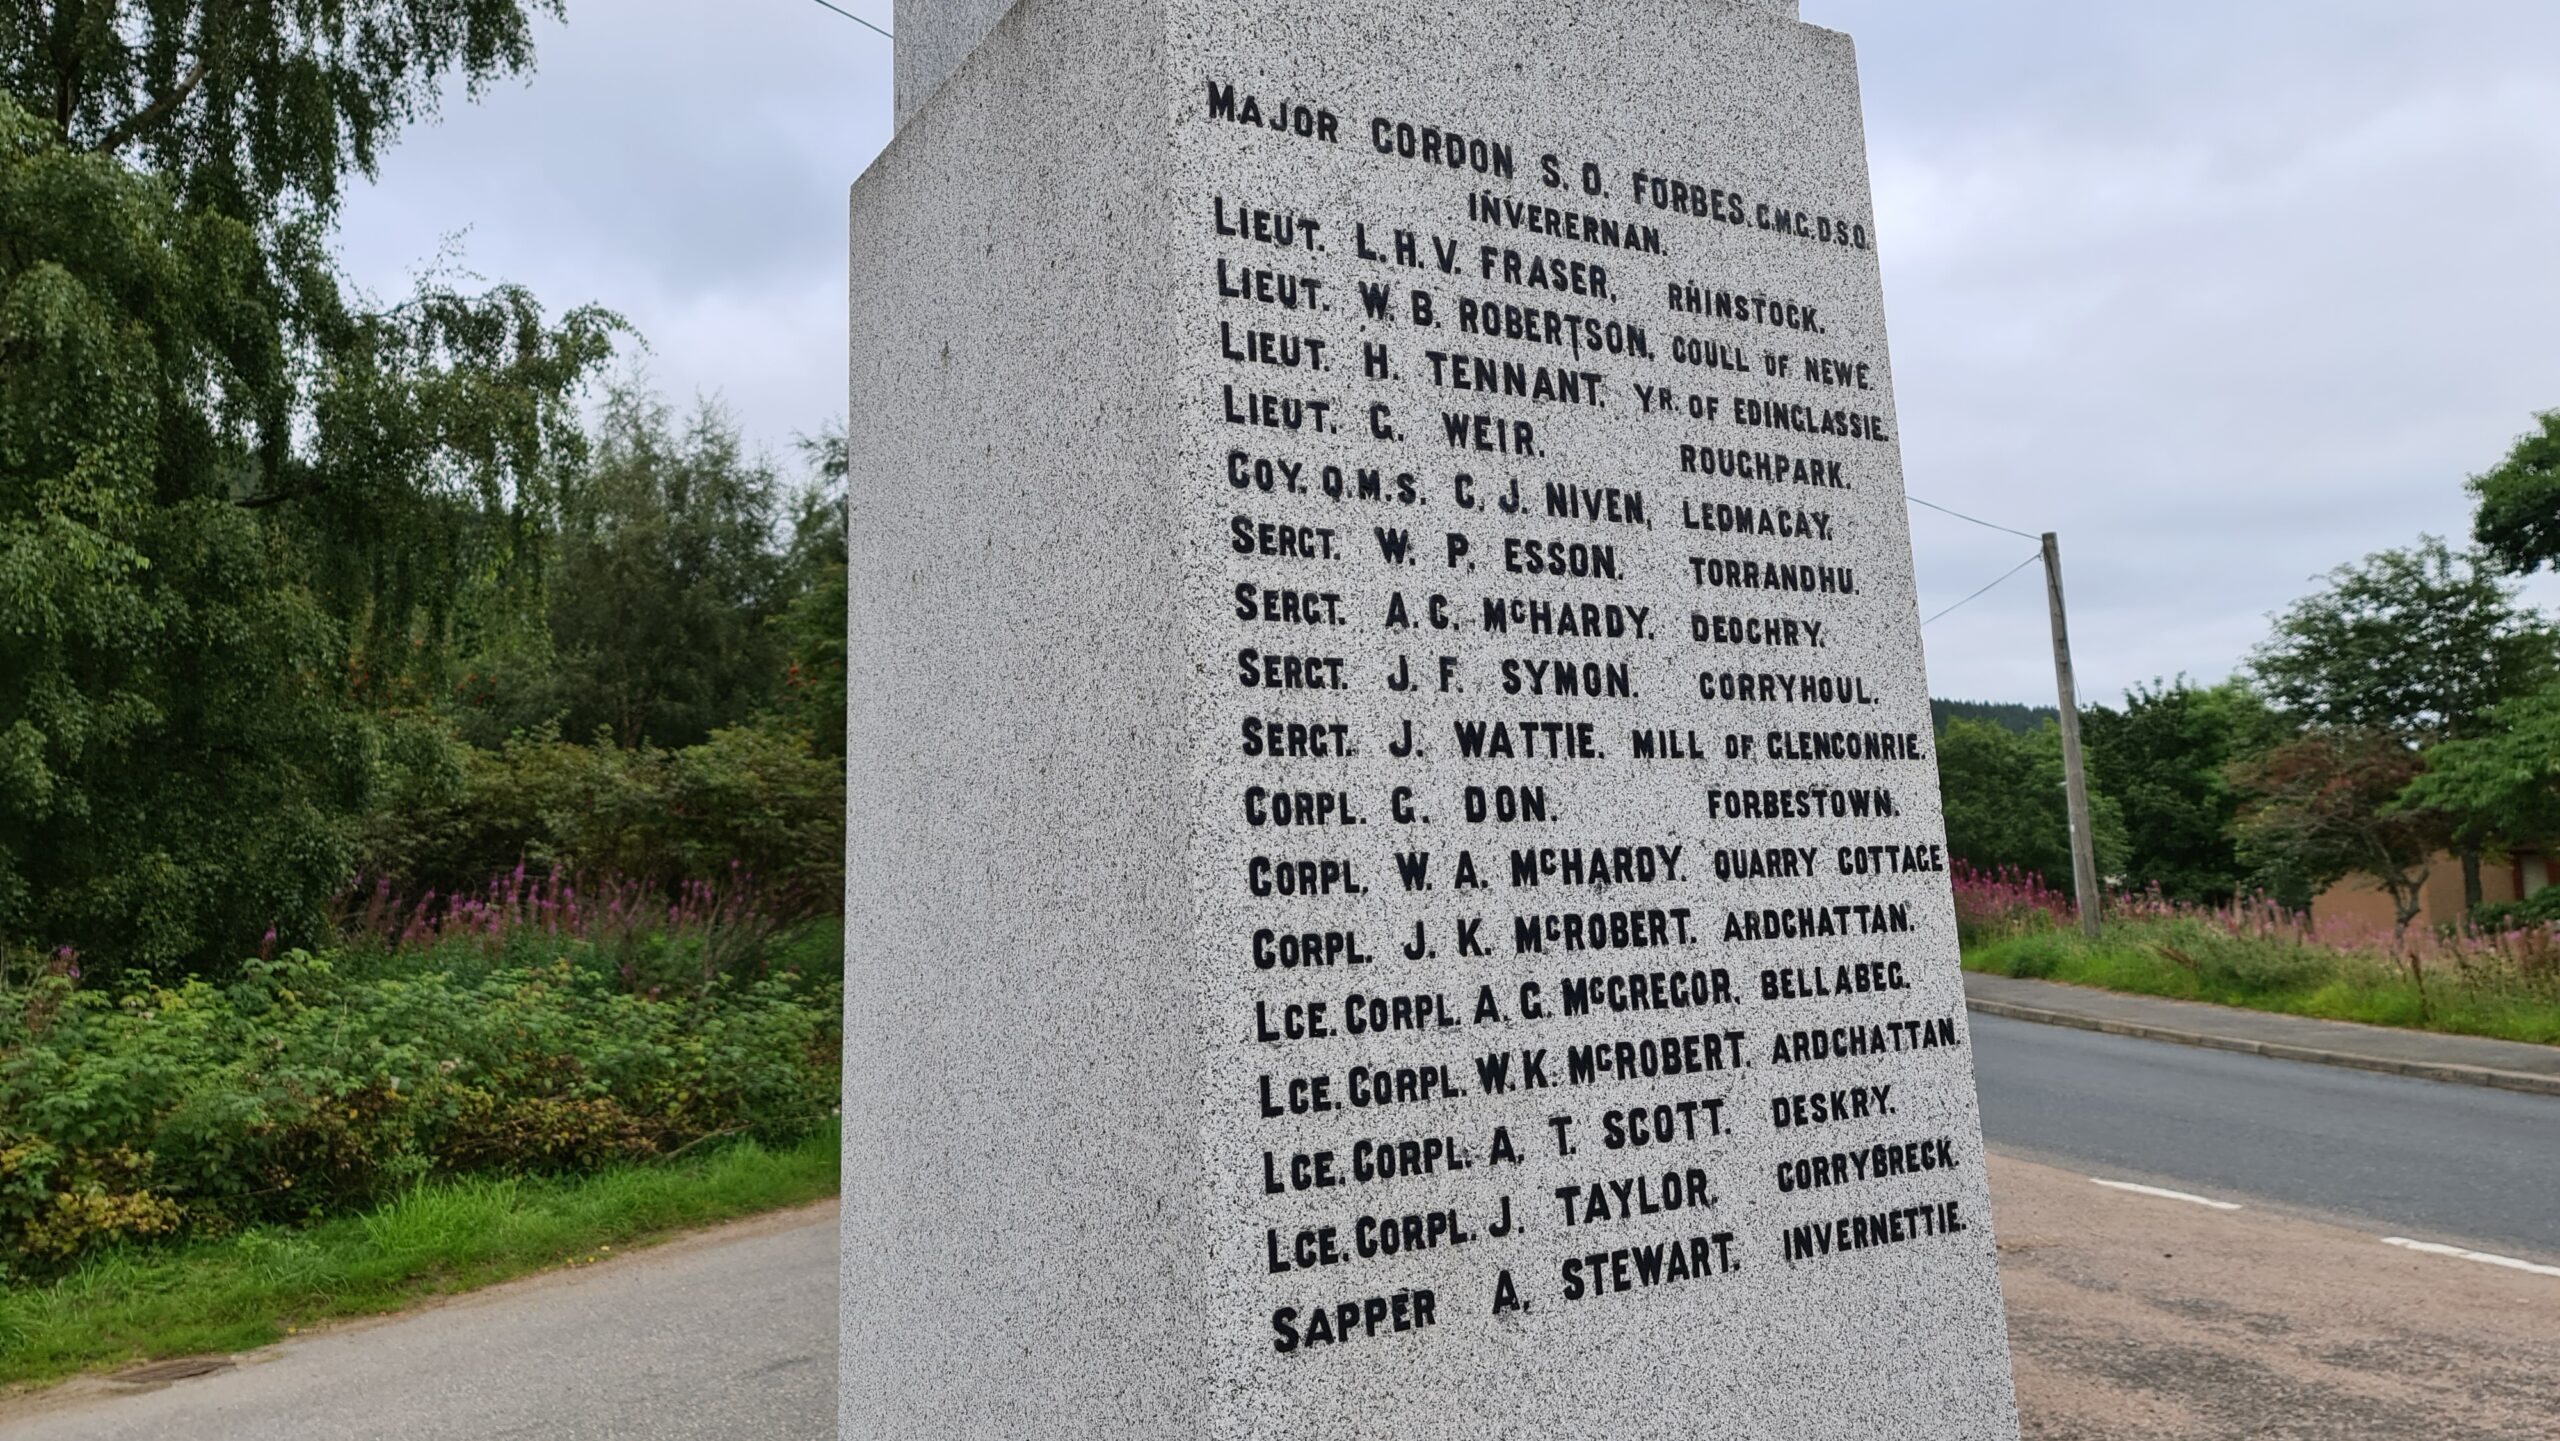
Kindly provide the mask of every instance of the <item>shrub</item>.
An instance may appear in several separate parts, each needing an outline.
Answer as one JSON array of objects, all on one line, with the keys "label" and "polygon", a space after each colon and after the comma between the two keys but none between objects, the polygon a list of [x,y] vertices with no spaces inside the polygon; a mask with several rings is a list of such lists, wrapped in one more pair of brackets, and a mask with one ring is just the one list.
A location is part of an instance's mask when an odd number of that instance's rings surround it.
[{"label": "shrub", "polygon": [[2485,904],[2474,911],[2474,923],[2485,931],[2500,932],[2533,929],[2547,931],[2560,926],[2560,886],[2549,886],[2524,901]]},{"label": "shrub", "polygon": [[[407,901],[384,878],[368,892],[342,897],[338,932],[362,952],[403,950],[446,943],[496,957],[527,943],[539,947],[581,940],[627,990],[707,989],[725,978],[770,975],[777,944],[821,908],[790,888],[773,888],[735,861],[720,882],[686,881],[667,891],[618,876],[590,880],[562,870],[535,877],[521,864],[475,893],[439,894],[432,889]],[[800,965],[807,970],[834,963],[813,959]]]},{"label": "shrub", "polygon": [[416,766],[417,781],[400,789],[401,814],[375,822],[365,874],[395,878],[397,885],[450,893],[517,864],[614,874],[655,885],[724,880],[740,867],[831,909],[842,888],[844,834],[842,765],[815,755],[806,736],[786,726],[761,722],[716,731],[705,743],[674,751],[567,742],[551,731],[513,738],[497,750],[460,749],[458,781],[447,785],[431,763]]},{"label": "shrub", "polygon": [[595,941],[517,926],[495,938],[454,934],[321,956],[298,951],[248,963],[225,984],[198,979],[110,996],[56,966],[0,996],[0,1277],[45,1274],[101,1246],[273,1221],[298,1221],[372,1202],[430,1175],[575,1171],[668,1154],[717,1135],[787,1142],[824,1123],[837,1103],[840,981],[832,966],[735,975],[683,989],[631,989],[620,963]]},{"label": "shrub", "polygon": [[2170,900],[2153,891],[2110,895],[2098,939],[2081,935],[2071,903],[2029,872],[1983,872],[1958,863],[1953,879],[1959,934],[1968,969],[2269,1010],[2546,1043],[2560,1040],[2560,942],[2548,925],[2520,924],[2489,931],[2394,932],[2346,923],[2323,924],[2261,896],[2211,907]]}]

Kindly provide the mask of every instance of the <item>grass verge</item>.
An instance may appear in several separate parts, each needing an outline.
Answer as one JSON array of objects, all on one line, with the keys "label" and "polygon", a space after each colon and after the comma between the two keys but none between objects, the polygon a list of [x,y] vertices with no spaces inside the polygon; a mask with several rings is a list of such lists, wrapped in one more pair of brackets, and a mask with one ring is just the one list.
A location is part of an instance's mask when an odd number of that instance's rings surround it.
[{"label": "grass verge", "polygon": [[1969,939],[1962,956],[1965,969],[2277,1013],[2543,1044],[2560,1044],[2560,986],[2527,982],[2508,970],[2444,960],[2425,961],[2414,975],[2385,958],[2274,939],[2231,937],[2199,923],[2111,921],[2094,944],[2072,931],[2053,929]]},{"label": "grass verge", "polygon": [[376,1210],[299,1229],[254,1229],[222,1240],[108,1252],[54,1283],[0,1290],[0,1384],[24,1385],[158,1357],[237,1351],[270,1343],[319,1322],[388,1312],[425,1298],[461,1292],[536,1271],[592,1262],[610,1251],[688,1228],[823,1199],[838,1189],[839,1132],[832,1126],[796,1145],[770,1149],[748,1141],[673,1162],[625,1166],[578,1177],[457,1180],[424,1184]]}]

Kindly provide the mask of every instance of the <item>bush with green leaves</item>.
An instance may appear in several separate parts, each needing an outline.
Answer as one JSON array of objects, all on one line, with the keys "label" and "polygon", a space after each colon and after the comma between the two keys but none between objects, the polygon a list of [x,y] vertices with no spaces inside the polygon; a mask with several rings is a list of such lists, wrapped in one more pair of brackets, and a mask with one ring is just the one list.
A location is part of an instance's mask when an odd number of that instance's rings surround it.
[{"label": "bush with green leaves", "polygon": [[367,833],[363,872],[407,891],[473,889],[521,862],[543,871],[567,868],[666,885],[698,880],[719,882],[743,868],[769,886],[789,889],[815,909],[832,910],[842,892],[845,821],[842,764],[816,754],[808,735],[785,723],[761,721],[719,730],[701,744],[676,750],[567,742],[550,730],[511,739],[493,751],[466,747],[434,734],[403,733],[399,777]]},{"label": "bush with green leaves", "polygon": [[72,957],[57,955],[8,988],[0,1006],[0,1279],[47,1274],[100,1247],[316,1217],[375,1202],[426,1176],[576,1171],[676,1153],[716,1137],[788,1142],[827,1122],[838,1101],[841,985],[830,927],[702,987],[633,989],[605,949],[526,926],[492,936],[251,961],[229,982],[194,980],[118,993],[83,986]]},{"label": "bush with green leaves", "polygon": [[2486,932],[2528,931],[2549,932],[2560,931],[2560,886],[2548,886],[2522,901],[2484,904],[2472,913],[2475,926]]}]

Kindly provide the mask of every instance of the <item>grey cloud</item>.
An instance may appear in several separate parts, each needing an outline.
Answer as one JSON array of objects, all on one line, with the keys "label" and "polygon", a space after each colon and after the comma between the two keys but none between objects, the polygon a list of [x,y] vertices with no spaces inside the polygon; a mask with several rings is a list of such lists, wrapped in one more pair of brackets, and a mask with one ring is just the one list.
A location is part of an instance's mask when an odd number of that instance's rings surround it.
[{"label": "grey cloud", "polygon": [[[497,87],[475,104],[453,95],[440,122],[415,132],[385,157],[380,182],[352,199],[345,234],[349,268],[379,293],[394,293],[458,231],[467,270],[529,284],[555,307],[593,300],[626,313],[647,340],[649,376],[680,399],[697,391],[722,395],[759,442],[776,449],[844,410],[844,210],[847,185],[888,139],[891,56],[888,41],[805,0],[571,0],[567,23],[541,26],[539,71],[528,84]],[[888,18],[888,0],[843,0],[847,8]]]},{"label": "grey cloud", "polygon": [[[2101,699],[2154,674],[2224,674],[2265,632],[2264,616],[2305,591],[2311,575],[2375,549],[2468,528],[2462,477],[2492,463],[2535,410],[2560,404],[2560,296],[2548,239],[2560,223],[2560,88],[2544,58],[2560,49],[2560,12],[2546,5],[1928,5],[1806,0],[1807,17],[1859,37],[1910,489],[1963,510],[2062,535],[2084,695]],[[2031,573],[1929,629],[1933,686],[1940,693],[2037,700],[2051,693],[2041,603]],[[1914,524],[1925,612],[1961,596],[2009,565],[2018,543],[1917,511]]]},{"label": "grey cloud", "polygon": [[[2560,214],[2560,8],[2545,0],[2058,3],[2052,0],[1803,0],[1807,20],[1849,30],[1859,42],[1911,490],[2007,524],[2062,533],[2085,692],[2101,699],[2153,674],[2226,672],[2315,573],[2376,548],[2467,528],[2461,478],[2492,463],[2535,410],[2560,404],[2560,280],[2551,257]],[[387,155],[382,183],[354,198],[346,234],[350,268],[386,293],[460,229],[471,269],[532,284],[556,306],[594,299],[626,311],[652,341],[651,374],[672,392],[721,391],[759,439],[772,446],[842,410],[844,189],[889,137],[889,44],[806,0],[573,0],[567,26],[545,28],[539,76],[449,112]],[[1938,693],[2035,700],[2051,692],[2040,599],[2032,570],[1926,632]],[[1913,520],[1926,614],[2013,565],[2027,544],[1919,510]],[[889,0],[842,0],[886,23]]]}]

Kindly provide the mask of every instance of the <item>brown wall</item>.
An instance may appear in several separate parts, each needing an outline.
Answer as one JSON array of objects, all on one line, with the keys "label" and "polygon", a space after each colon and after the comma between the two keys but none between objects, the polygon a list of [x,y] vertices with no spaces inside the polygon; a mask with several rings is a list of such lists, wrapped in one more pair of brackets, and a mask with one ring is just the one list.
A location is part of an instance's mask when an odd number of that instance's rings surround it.
[{"label": "brown wall", "polygon": [[[2390,895],[2368,876],[2350,876],[2313,899],[2312,918],[2317,925],[2360,926],[2387,933],[2394,924],[2394,908]],[[2422,905],[2415,923],[2424,926],[2455,923],[2465,915],[2460,858],[2446,854],[2435,857],[2421,891]],[[2484,861],[2482,871],[2483,900],[2491,904],[2518,900],[2547,884],[2547,868],[2541,857],[2522,853],[2509,862]]]}]

